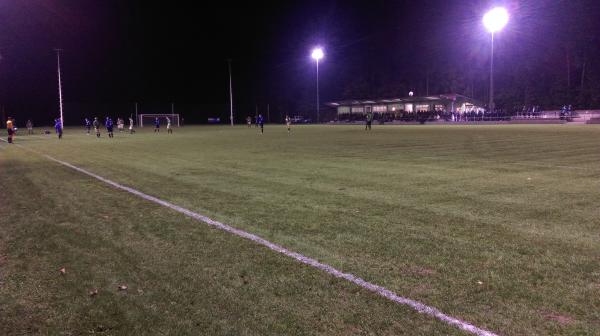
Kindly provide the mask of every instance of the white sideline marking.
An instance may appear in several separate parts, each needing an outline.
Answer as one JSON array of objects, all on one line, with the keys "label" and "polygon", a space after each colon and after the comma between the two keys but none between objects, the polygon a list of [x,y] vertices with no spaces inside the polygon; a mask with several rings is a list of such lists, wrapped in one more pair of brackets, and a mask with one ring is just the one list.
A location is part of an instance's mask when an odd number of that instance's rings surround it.
[{"label": "white sideline marking", "polygon": [[[97,179],[118,189],[126,191],[147,200],[161,205],[181,213],[187,216],[203,222],[214,227],[240,237],[245,238],[292,258],[300,262],[326,272],[336,277],[347,280],[361,287],[402,305],[408,306],[420,313],[434,317],[441,321],[478,336],[498,336],[497,334],[477,327],[469,323],[445,314],[438,309],[408,298],[402,297],[383,287],[366,281],[359,277],[349,273],[345,273],[311,258],[290,250],[250,233],[219,222],[197,213],[126,186],[117,183],[66,162],[54,158],[50,156],[34,151],[38,154],[43,156],[48,159]],[[33,151],[32,150],[19,145],[19,147]]]}]

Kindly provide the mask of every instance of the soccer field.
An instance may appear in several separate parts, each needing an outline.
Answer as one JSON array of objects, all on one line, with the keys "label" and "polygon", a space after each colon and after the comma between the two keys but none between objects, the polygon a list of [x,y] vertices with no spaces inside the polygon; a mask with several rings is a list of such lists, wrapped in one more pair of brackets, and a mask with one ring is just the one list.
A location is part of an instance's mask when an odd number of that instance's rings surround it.
[{"label": "soccer field", "polygon": [[600,127],[592,125],[412,126],[376,126],[368,133],[360,126],[294,126],[290,136],[283,125],[266,125],[264,135],[255,127],[190,126],[154,135],[149,127],[133,135],[116,133],[113,139],[85,135],[82,129],[68,129],[60,142],[54,135],[17,136],[16,145],[0,144],[0,334],[225,335],[469,335],[463,330],[276,252],[109,185],[39,154],[43,154],[245,231],[434,308],[450,316],[500,335],[600,335]]}]

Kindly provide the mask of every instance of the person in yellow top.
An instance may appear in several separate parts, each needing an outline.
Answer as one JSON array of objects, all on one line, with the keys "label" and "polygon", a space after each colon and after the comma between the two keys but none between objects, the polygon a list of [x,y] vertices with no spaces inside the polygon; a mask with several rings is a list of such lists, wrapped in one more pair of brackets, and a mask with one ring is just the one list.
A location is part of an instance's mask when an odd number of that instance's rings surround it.
[{"label": "person in yellow top", "polygon": [[13,143],[14,129],[14,127],[13,122],[11,117],[9,117],[6,123],[8,134],[8,143]]}]

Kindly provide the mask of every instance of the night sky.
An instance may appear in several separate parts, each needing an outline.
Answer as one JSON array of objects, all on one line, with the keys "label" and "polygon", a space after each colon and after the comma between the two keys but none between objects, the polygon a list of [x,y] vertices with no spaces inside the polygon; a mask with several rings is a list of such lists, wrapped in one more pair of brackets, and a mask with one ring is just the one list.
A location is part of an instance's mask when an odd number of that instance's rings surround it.
[{"label": "night sky", "polygon": [[321,102],[349,98],[374,98],[403,96],[411,89],[418,95],[458,92],[486,102],[488,93],[490,37],[481,24],[481,16],[494,5],[506,6],[511,16],[509,24],[496,38],[496,104],[508,109],[516,105],[535,104],[550,108],[566,103],[588,107],[600,104],[600,1],[578,0],[474,1],[289,1],[225,3],[215,2],[96,0],[0,0],[0,102],[7,116],[14,116],[21,124],[31,117],[37,125],[48,124],[58,113],[55,47],[61,49],[66,124],[79,124],[84,116],[103,114],[125,117],[133,111],[133,102],[140,102],[140,112],[169,112],[169,104],[175,101],[176,109],[190,122],[205,122],[207,117],[228,115],[228,80],[227,59],[232,59],[234,88],[234,111],[239,122],[258,107],[263,114],[268,103],[273,122],[286,113],[313,116],[315,103],[315,65],[309,54],[313,46],[322,45],[327,55],[320,65]]}]

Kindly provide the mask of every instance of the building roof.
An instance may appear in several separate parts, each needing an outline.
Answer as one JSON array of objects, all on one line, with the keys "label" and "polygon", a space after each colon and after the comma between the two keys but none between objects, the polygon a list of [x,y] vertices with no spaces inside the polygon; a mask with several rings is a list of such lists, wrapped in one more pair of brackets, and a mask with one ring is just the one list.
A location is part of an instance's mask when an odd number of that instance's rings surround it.
[{"label": "building roof", "polygon": [[453,93],[449,94],[433,95],[428,96],[414,97],[389,98],[383,99],[366,99],[346,100],[330,102],[326,103],[327,106],[335,107],[340,106],[356,105],[379,104],[404,103],[408,103],[444,101],[450,101],[463,100],[475,102],[475,100],[469,97],[458,94]]}]

